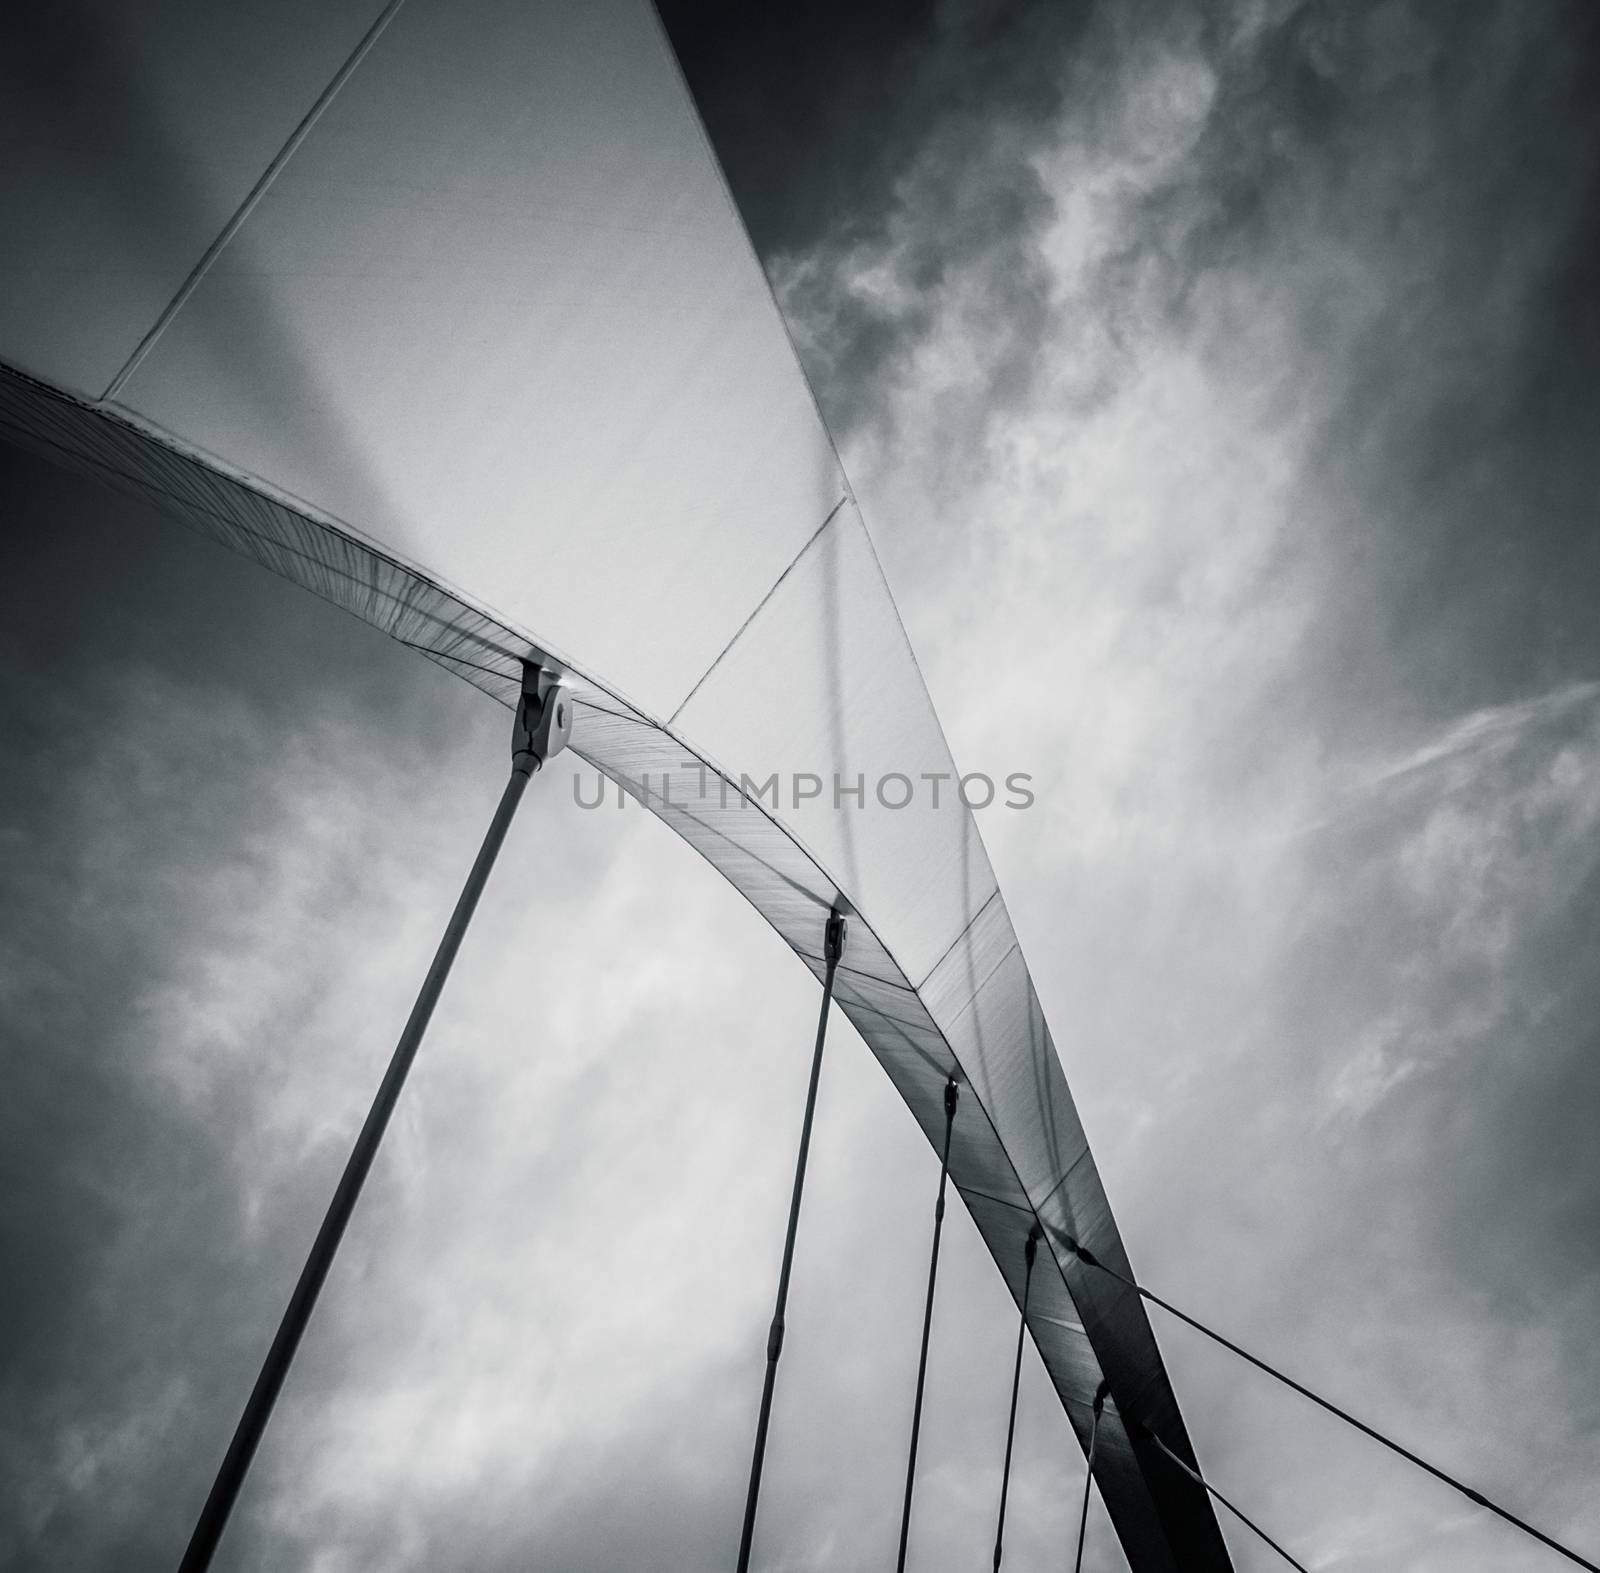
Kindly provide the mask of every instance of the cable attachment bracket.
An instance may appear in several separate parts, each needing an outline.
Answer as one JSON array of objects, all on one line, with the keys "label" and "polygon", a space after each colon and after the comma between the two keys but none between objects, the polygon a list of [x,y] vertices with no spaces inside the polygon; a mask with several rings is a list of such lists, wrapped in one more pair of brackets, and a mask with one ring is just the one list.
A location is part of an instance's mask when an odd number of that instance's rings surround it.
[{"label": "cable attachment bracket", "polygon": [[572,733],[573,709],[571,697],[562,686],[560,673],[532,659],[524,659],[522,666],[522,688],[515,715],[512,743],[513,772],[530,775],[567,746]]},{"label": "cable attachment bracket", "polygon": [[832,911],[828,918],[825,931],[824,960],[830,964],[837,964],[842,956],[846,932],[846,920],[842,912]]},{"label": "cable attachment bracket", "polygon": [[1063,1245],[1068,1252],[1087,1266],[1098,1268],[1104,1266],[1093,1253],[1073,1236],[1063,1233],[1060,1237]]}]

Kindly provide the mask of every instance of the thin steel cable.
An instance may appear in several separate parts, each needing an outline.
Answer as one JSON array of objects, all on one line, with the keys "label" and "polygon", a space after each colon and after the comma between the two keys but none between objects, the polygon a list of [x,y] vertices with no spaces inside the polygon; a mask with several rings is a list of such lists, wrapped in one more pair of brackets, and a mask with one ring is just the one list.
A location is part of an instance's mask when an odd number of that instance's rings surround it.
[{"label": "thin steel cable", "polygon": [[909,1530],[936,1281],[939,1257],[953,1126],[959,1095],[958,1085],[953,1077],[946,1082],[944,1100],[946,1119],[921,1340],[897,1561],[897,1573],[904,1573],[907,1555]]},{"label": "thin steel cable", "polygon": [[843,915],[833,911],[828,918],[825,930],[826,972],[796,1166],[774,1314],[769,1330],[763,1391],[759,1411],[737,1566],[739,1573],[748,1573],[777,1367],[784,1340],[786,1306],[821,1069],[836,970],[842,954],[847,924]]},{"label": "thin steel cable", "polygon": [[1098,1259],[1094,1254],[1070,1237],[1062,1237],[1064,1246],[1084,1264],[1098,1269],[1252,1365],[1455,1490],[1590,1573],[1600,1573],[1600,1567],[1434,1465],[1238,1345]]},{"label": "thin steel cable", "polygon": [[997,1573],[1001,1565],[1003,1550],[1003,1535],[1013,1450],[1014,1430],[1019,1391],[1021,1366],[1033,1267],[1035,1262],[1039,1233],[1036,1225],[1028,1234],[1025,1249],[1026,1275],[1016,1348],[996,1538],[993,1556],[993,1567]]},{"label": "thin steel cable", "polygon": [[1144,1429],[1144,1434],[1187,1475],[1210,1494],[1299,1573],[1308,1573],[1307,1569],[1217,1489],[1179,1456],[1158,1436]]},{"label": "thin steel cable", "polygon": [[1087,1464],[1074,1569],[1074,1573],[1081,1573],[1086,1533],[1086,1525],[1096,1458],[1098,1428],[1108,1391],[1107,1385],[1103,1380],[1093,1400],[1090,1443],[1087,1452]]},{"label": "thin steel cable", "polygon": [[523,751],[513,756],[512,770],[409,1017],[365,1119],[189,1541],[178,1573],[207,1573],[337,1253],[455,959],[531,775],[540,767],[540,756]]}]

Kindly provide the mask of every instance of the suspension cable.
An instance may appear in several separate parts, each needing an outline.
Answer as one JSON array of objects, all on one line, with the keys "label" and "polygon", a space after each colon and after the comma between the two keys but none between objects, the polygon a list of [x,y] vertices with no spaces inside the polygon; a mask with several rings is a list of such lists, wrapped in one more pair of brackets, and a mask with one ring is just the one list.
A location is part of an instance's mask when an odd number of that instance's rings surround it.
[{"label": "suspension cable", "polygon": [[953,1126],[959,1095],[958,1085],[952,1076],[944,1088],[945,1129],[934,1219],[934,1225],[911,1430],[901,1526],[896,1568],[898,1573],[905,1572],[913,1492],[939,1255]]},{"label": "suspension cable", "polygon": [[1590,1573],[1600,1573],[1600,1567],[1390,1438],[1220,1334],[1105,1263],[1070,1236],[1062,1236],[1062,1244],[1084,1264],[1101,1271],[1286,1386],[1447,1485]]},{"label": "suspension cable", "polygon": [[1016,1347],[996,1539],[993,1556],[993,1568],[998,1573],[1002,1560],[1004,1524],[1006,1511],[1023,1348],[1032,1276],[1039,1234],[1036,1223],[1028,1234],[1025,1246],[1025,1285]]},{"label": "suspension cable", "polygon": [[737,1564],[738,1573],[748,1573],[777,1368],[784,1340],[786,1306],[828,1022],[836,971],[845,945],[846,918],[836,910],[827,918],[824,936],[825,976],[789,1212],[774,1314],[769,1329],[763,1390],[760,1405]]},{"label": "suspension cable", "polygon": [[1147,1437],[1188,1476],[1220,1502],[1250,1530],[1300,1573],[1308,1573],[1307,1569],[1217,1489],[1176,1453],[1156,1434],[1134,1423],[1126,1422],[1131,1436],[1142,1434]]},{"label": "suspension cable", "polygon": [[[531,776],[568,744],[572,728],[572,705],[556,674],[531,660],[524,660],[521,693],[512,728],[511,773],[385,1073],[379,1085],[190,1538],[178,1573],[207,1573],[282,1390],[460,948]],[[396,0],[380,20],[394,14]]]},{"label": "suspension cable", "polygon": [[1081,1573],[1086,1532],[1086,1525],[1096,1457],[1098,1427],[1109,1389],[1108,1383],[1103,1379],[1095,1394],[1092,1407],[1091,1434],[1086,1456],[1087,1464],[1074,1569],[1074,1573]]}]

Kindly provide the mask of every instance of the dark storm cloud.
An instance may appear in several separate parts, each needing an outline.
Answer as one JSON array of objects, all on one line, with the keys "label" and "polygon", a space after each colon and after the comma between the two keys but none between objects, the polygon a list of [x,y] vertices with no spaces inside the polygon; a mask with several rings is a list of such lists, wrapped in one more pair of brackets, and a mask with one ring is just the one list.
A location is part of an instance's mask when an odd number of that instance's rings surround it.
[{"label": "dark storm cloud", "polygon": [[922,154],[930,125],[950,115],[976,128],[1013,116],[1043,126],[1057,114],[1061,98],[1060,51],[1088,9],[1075,4],[1034,8],[1008,0],[923,0],[866,6],[831,3],[793,7],[749,6],[734,0],[668,0],[658,8],[755,245],[764,257],[809,249],[825,239],[870,237],[882,233],[906,168]]},{"label": "dark storm cloud", "polygon": [[[1600,28],[1590,7],[1382,5],[1298,7],[1250,47],[1213,53],[1218,89],[1202,135],[1168,186],[1149,197],[1129,255],[1158,257],[1167,279],[1166,307],[1176,332],[1192,328],[1207,278],[1240,271],[1269,287],[1301,283],[1291,318],[1298,351],[1336,391],[1305,492],[1311,506],[1341,510],[1328,540],[1343,593],[1319,632],[1329,645],[1309,663],[1351,709],[1394,704],[1398,728],[1436,724],[1466,708],[1542,691],[1596,658],[1587,608],[1600,560],[1592,503],[1600,470],[1594,451],[1593,373],[1600,360],[1595,279],[1600,258]],[[1214,347],[1218,356],[1257,354],[1245,293],[1234,338]],[[1363,281],[1327,262],[1341,250],[1383,291],[1375,301],[1353,298]],[[1373,658],[1405,671],[1404,696],[1393,694]]]},{"label": "dark storm cloud", "polygon": [[[738,134],[743,121],[708,88],[701,99],[836,430],[883,418],[888,394],[929,336],[949,274],[960,269],[984,333],[965,386],[951,391],[951,441],[970,455],[1061,346],[1047,331],[1053,283],[1038,242],[1059,211],[1036,161],[1065,135],[1079,142],[1083,169],[1171,109],[1156,95],[1129,108],[1129,81],[1157,55],[1194,63],[1215,82],[1197,138],[1137,199],[1121,242],[1101,260],[1086,303],[1113,349],[1084,370],[1086,398],[1104,398],[1120,373],[1117,340],[1157,320],[1181,334],[1215,303],[1207,286],[1241,274],[1278,296],[1298,290],[1290,312],[1300,349],[1323,358],[1322,379],[1342,384],[1327,419],[1325,488],[1358,486],[1345,550],[1370,548],[1378,534],[1362,516],[1404,508],[1413,526],[1394,535],[1386,568],[1396,596],[1427,594],[1422,578],[1454,563],[1498,598],[1502,620],[1593,571],[1593,533],[1552,525],[1585,504],[1590,371],[1599,352],[1594,293],[1600,43],[1589,7],[1345,5],[1094,8],[946,6],[905,37],[890,61],[824,27],[777,50],[741,78],[750,105],[769,93],[782,123],[803,113],[774,90],[781,81],[845,83],[826,133],[765,167],[789,190],[827,195],[791,206],[788,230],[762,221],[774,188]],[[1492,540],[1445,538],[1460,504],[1565,556],[1498,579],[1474,570],[1497,553]],[[1362,284],[1317,253],[1327,244],[1373,258],[1384,272],[1382,309],[1349,295]],[[1262,352],[1248,289],[1234,303],[1236,337],[1209,346],[1219,359]],[[1357,608],[1330,663],[1356,662],[1399,630],[1365,631]],[[1545,638],[1581,639],[1584,620],[1561,605]],[[1540,683],[1538,648],[1523,644],[1522,682]],[[852,92],[868,73],[886,85],[876,97]]]},{"label": "dark storm cloud", "polygon": [[[662,14],[756,247],[789,296],[787,308],[831,425],[842,433],[883,414],[882,382],[903,368],[904,354],[929,331],[932,300],[946,274],[980,259],[985,263],[992,350],[989,396],[1001,400],[1026,384],[1044,314],[1047,280],[1030,240],[1053,206],[1027,156],[1051,132],[1071,85],[1070,52],[1093,9],[1083,4],[1031,5],[1006,0],[976,0],[897,6],[752,7],[679,2],[662,6]],[[855,248],[878,248],[907,209],[915,214],[901,268],[905,290],[896,300],[837,293],[827,265],[790,277],[785,264],[799,255],[833,258]]]},{"label": "dark storm cloud", "polygon": [[[327,1145],[287,1164],[265,1114],[281,1096],[282,1067],[267,1045],[311,1039],[349,979],[342,965],[299,955],[291,990],[274,967],[286,945],[339,912],[356,921],[383,831],[350,803],[307,842],[304,719],[320,706],[366,718],[345,734],[357,758],[383,730],[409,731],[419,763],[458,733],[421,694],[435,676],[419,670],[397,691],[391,654],[365,630],[303,596],[279,600],[255,570],[119,499],[8,450],[3,457],[8,549],[0,623],[8,765],[0,783],[6,896],[0,940],[6,1071],[4,1224],[15,1291],[0,1299],[0,1347],[4,1348],[0,1557],[10,1565],[170,1566],[238,1391],[338,1159]],[[207,974],[206,942],[241,942],[259,969]],[[297,890],[271,847],[285,835],[310,854]],[[277,899],[288,930],[251,933],[249,914]],[[386,917],[382,895],[363,916]]]}]

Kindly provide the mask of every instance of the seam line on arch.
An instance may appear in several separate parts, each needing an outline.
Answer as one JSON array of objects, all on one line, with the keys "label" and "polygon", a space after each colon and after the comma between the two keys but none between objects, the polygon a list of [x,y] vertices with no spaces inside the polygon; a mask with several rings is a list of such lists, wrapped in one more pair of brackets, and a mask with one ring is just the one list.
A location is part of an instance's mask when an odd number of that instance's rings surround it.
[{"label": "seam line on arch", "polygon": [[919,994],[937,970],[969,933],[978,920],[1000,893],[998,882],[991,894],[973,915],[914,987]]},{"label": "seam line on arch", "polygon": [[[950,1031],[976,1006],[979,997],[987,984],[1010,957],[1014,953],[1020,952],[1020,942],[1015,940],[974,987],[969,999],[951,1019],[949,1026]],[[941,1033],[948,1035],[943,1025],[936,1022],[940,1027]]]},{"label": "seam line on arch", "polygon": [[[938,1035],[938,1027],[926,1013],[924,1006],[924,1021],[909,1020],[893,1014],[879,1005],[872,1004],[861,992],[853,992],[847,996],[836,991],[836,996],[848,1010],[859,1010],[876,1017],[889,1024],[903,1034],[926,1030]],[[929,1061],[936,1064],[941,1076],[947,1077],[952,1074],[951,1067],[937,1062]],[[865,974],[854,974],[864,978]]]},{"label": "seam line on arch", "polygon": [[[852,968],[841,962],[835,965],[838,972],[914,996],[916,991],[908,984],[901,984],[858,969]],[[825,965],[825,958],[813,955],[791,944],[795,954],[805,961],[813,962],[820,966]]]},{"label": "seam line on arch", "polygon": [[964,1186],[952,1176],[952,1183],[956,1184],[958,1191],[963,1197],[975,1196],[999,1206],[1005,1207],[1031,1217],[1036,1217],[1036,1213],[1030,1203],[1018,1203],[973,1186]]},{"label": "seam line on arch", "polygon": [[1091,1155],[1086,1139],[1084,1148],[1068,1166],[1059,1179],[1047,1194],[1039,1200],[1035,1206],[1036,1213],[1048,1205],[1059,1193],[1081,1163]]},{"label": "seam line on arch", "polygon": [[851,1015],[853,1008],[874,1017],[903,1042],[906,1048],[922,1062],[942,1078],[951,1078],[959,1067],[953,1062],[949,1065],[941,1063],[936,1056],[917,1044],[906,1024],[882,1011],[859,1000],[853,1002],[841,998],[841,1006],[854,1025],[854,1019]]},{"label": "seam line on arch", "polygon": [[833,522],[849,499],[847,494],[839,499],[818,527],[802,546],[697,680],[664,723],[666,728],[671,728],[704,684],[729,653],[797,565]]},{"label": "seam line on arch", "polygon": [[107,387],[98,402],[106,403],[115,399],[200,284],[220,254],[227,247],[352,74],[356,70],[400,8],[404,0],[390,0],[290,134],[236,210],[205,251],[156,320]]}]

